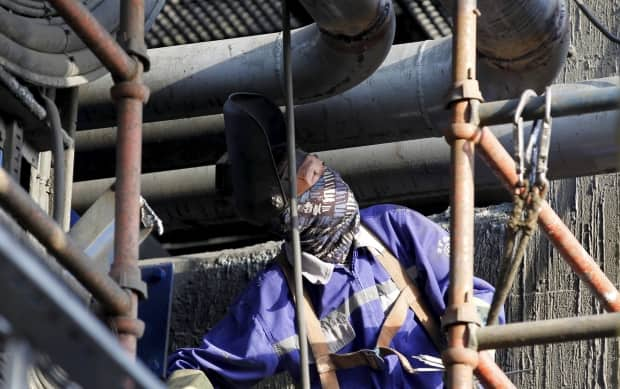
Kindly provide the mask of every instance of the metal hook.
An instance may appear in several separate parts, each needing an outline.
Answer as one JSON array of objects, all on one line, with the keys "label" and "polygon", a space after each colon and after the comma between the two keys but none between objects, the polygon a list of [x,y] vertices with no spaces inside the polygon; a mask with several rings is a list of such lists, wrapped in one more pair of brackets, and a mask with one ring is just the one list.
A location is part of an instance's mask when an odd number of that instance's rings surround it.
[{"label": "metal hook", "polygon": [[548,160],[550,145],[550,141],[552,125],[551,110],[552,97],[551,88],[547,86],[545,93],[545,115],[538,145],[538,156],[536,164],[536,183],[543,191],[548,185],[548,180],[545,173],[548,171]]},{"label": "metal hook", "polygon": [[514,156],[518,179],[517,185],[521,188],[524,184],[524,146],[523,123],[522,113],[529,99],[537,96],[536,92],[530,89],[527,89],[522,93],[516,109],[513,121],[514,128],[513,133],[513,138]]}]

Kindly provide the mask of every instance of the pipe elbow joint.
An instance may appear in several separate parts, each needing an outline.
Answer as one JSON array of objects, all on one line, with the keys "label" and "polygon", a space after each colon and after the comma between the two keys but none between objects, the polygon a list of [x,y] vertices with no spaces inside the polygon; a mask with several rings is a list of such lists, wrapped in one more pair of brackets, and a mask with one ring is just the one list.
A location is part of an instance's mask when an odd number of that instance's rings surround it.
[{"label": "pipe elbow joint", "polygon": [[[570,43],[569,16],[566,0],[521,0],[521,6],[514,6],[513,2],[509,2],[510,7],[502,9],[499,1],[495,5],[487,4],[491,11],[487,21],[482,20],[478,39],[479,59],[479,75],[485,87],[483,91],[485,98],[514,97],[527,88],[542,92],[546,86],[550,85],[562,68],[567,57]],[[509,30],[499,26],[511,26]]]},{"label": "pipe elbow joint", "polygon": [[[343,92],[359,84],[375,72],[387,56],[391,48],[396,28],[396,20],[391,0],[360,1],[361,11],[357,11],[350,15],[357,5],[352,4],[345,8],[342,3],[354,3],[358,5],[358,0],[338,2],[341,9],[347,9],[348,13],[336,11],[333,6],[330,13],[323,11],[316,16],[316,9],[309,9],[307,0],[303,2],[309,13],[316,19],[316,25],[312,27],[312,33],[319,36],[312,38],[300,36],[297,54],[292,57],[299,59],[314,57],[314,66],[311,77],[301,72],[294,72],[296,95],[296,103],[307,103],[323,99]],[[314,42],[310,46],[302,44],[301,42]],[[304,66],[293,66],[296,70]],[[294,41],[292,50],[296,50]],[[373,12],[368,12],[371,7]]]}]

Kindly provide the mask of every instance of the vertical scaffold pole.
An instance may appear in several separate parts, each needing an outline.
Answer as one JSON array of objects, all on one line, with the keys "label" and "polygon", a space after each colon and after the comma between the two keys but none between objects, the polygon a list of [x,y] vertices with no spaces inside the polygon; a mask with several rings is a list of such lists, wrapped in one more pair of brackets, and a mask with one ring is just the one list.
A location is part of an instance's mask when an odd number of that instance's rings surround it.
[{"label": "vertical scaffold pole", "polygon": [[448,306],[442,320],[442,325],[447,334],[447,346],[442,355],[447,372],[447,387],[453,389],[471,389],[473,385],[473,372],[478,363],[478,352],[468,347],[471,334],[471,327],[479,321],[473,301],[474,204],[474,160],[475,142],[472,138],[478,129],[477,109],[481,98],[476,80],[476,25],[478,13],[476,0],[458,0],[455,4],[455,29],[453,39],[453,68],[454,96],[451,102],[452,116],[451,130],[445,135],[451,146],[451,222],[450,283],[448,291]]},{"label": "vertical scaffold pole", "polygon": [[142,76],[146,51],[144,43],[144,0],[125,0],[121,2],[120,23],[118,39],[138,65],[135,74],[130,78],[116,81],[111,90],[111,94],[116,103],[117,110],[118,130],[116,161],[115,211],[114,261],[110,273],[131,296],[131,310],[125,315],[110,318],[112,325],[116,328],[120,342],[132,357],[136,355],[137,339],[143,335],[144,323],[137,318],[138,297],[145,297],[146,292],[138,266],[139,249],[141,156],[142,152],[142,121],[143,105],[148,98],[149,91],[142,81]]},{"label": "vertical scaffold pole", "polygon": [[295,138],[295,127],[291,51],[290,19],[287,0],[282,0],[283,42],[283,65],[285,80],[287,136],[287,153],[289,169],[290,185],[289,189],[290,197],[291,241],[293,252],[293,260],[296,308],[297,323],[300,352],[300,382],[303,389],[310,389],[309,370],[309,361],[306,324],[304,308],[304,297],[301,264],[300,233],[298,223],[297,198],[296,161]]}]

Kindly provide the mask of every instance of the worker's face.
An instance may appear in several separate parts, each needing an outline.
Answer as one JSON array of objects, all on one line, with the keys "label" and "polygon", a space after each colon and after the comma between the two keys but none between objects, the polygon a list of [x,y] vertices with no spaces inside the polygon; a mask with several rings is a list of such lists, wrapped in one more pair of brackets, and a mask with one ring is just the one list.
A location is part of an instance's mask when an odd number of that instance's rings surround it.
[{"label": "worker's face", "polygon": [[[324,166],[323,162],[314,155],[302,155],[302,162],[298,164],[297,173],[298,223],[303,250],[315,255],[325,261],[343,263],[354,236],[359,226],[359,212],[357,203],[351,190],[338,173]],[[290,226],[290,208],[285,208],[278,223],[283,237],[287,236]]]},{"label": "worker's face", "polygon": [[297,195],[298,197],[308,190],[311,187],[319,180],[325,171],[325,164],[317,156],[308,154],[297,171]]}]

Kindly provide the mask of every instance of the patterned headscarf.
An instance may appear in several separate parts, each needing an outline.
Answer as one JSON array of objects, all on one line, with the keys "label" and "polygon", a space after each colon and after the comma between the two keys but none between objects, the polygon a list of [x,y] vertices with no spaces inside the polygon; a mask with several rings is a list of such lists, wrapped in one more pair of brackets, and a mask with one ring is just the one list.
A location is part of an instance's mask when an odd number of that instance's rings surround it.
[{"label": "patterned headscarf", "polygon": [[[316,183],[298,197],[298,215],[301,245],[301,249],[328,263],[337,263],[342,264],[346,262],[353,240],[359,229],[360,222],[358,205],[353,193],[337,172],[326,167],[322,175]],[[280,225],[283,233],[288,232],[290,224],[290,211],[287,207],[281,214]]]}]

